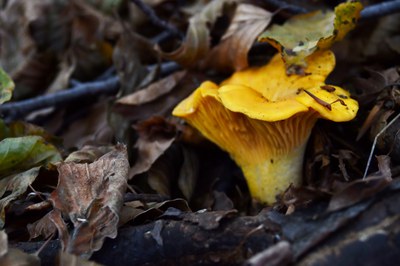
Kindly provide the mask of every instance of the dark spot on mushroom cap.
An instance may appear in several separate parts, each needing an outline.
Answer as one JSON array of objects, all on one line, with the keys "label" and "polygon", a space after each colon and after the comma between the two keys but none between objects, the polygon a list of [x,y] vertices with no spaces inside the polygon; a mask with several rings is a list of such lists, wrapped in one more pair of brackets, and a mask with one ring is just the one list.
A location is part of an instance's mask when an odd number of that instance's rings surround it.
[{"label": "dark spot on mushroom cap", "polygon": [[274,160],[272,159],[270,159],[271,164],[275,163],[274,162]]},{"label": "dark spot on mushroom cap", "polygon": [[328,85],[322,85],[324,86],[320,86],[320,88],[329,92],[334,92],[336,90],[335,87]]},{"label": "dark spot on mushroom cap", "polygon": [[348,99],[348,96],[344,95],[339,95],[337,96],[343,99]]},{"label": "dark spot on mushroom cap", "polygon": [[295,52],[291,49],[285,49],[285,53],[290,56],[295,56],[298,54]]}]

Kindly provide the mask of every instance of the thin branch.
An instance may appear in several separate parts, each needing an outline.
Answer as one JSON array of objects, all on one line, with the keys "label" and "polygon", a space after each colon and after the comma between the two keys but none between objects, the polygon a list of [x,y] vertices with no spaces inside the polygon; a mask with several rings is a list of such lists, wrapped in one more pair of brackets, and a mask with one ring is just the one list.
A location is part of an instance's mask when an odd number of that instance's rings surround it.
[{"label": "thin branch", "polygon": [[4,116],[13,118],[17,118],[23,116],[28,113],[32,111],[54,106],[61,106],[74,101],[83,97],[94,96],[101,94],[114,94],[118,91],[119,85],[119,78],[116,76],[114,76],[105,80],[85,83],[82,83],[77,86],[70,89],[64,90],[51,94],[40,96],[33,98],[17,102],[6,103],[0,106],[0,113]]},{"label": "thin branch", "polygon": [[287,12],[291,14],[300,14],[310,12],[305,8],[301,7],[291,4],[286,3],[286,1],[278,0],[264,0],[264,2],[268,4],[273,8],[286,11]]},{"label": "thin branch", "polygon": [[[115,94],[118,92],[119,84],[119,80],[118,76],[110,76],[115,70],[114,68],[110,68],[94,81],[85,83],[75,82],[72,88],[54,93],[20,101],[7,103],[0,105],[0,114],[10,120],[19,118],[24,116],[30,112],[53,106],[62,106],[82,98],[91,96],[95,96],[103,94]],[[170,62],[165,62],[159,65],[160,70],[160,76],[165,76],[181,68],[177,63],[172,61]],[[149,71],[158,66],[158,65],[151,65],[147,67]]]},{"label": "thin branch", "polygon": [[[360,20],[363,21],[374,19],[388,15],[400,12],[400,0],[396,0],[394,1],[384,2],[373,5],[367,6],[362,10],[360,16]],[[278,9],[282,9],[292,14],[297,14],[306,13],[310,11],[305,8],[301,7],[291,4],[286,3],[285,1],[277,0],[264,0],[264,2],[270,5],[274,8]]]},{"label": "thin branch", "polygon": [[179,30],[157,16],[157,15],[151,7],[146,4],[141,0],[132,0],[132,1],[141,11],[147,15],[152,24],[164,29],[174,35],[182,39],[184,38],[182,33]]},{"label": "thin branch", "polygon": [[374,19],[388,15],[400,12],[400,0],[395,0],[397,1],[384,2],[377,4],[369,6],[366,6],[361,12],[361,20],[367,20]]}]

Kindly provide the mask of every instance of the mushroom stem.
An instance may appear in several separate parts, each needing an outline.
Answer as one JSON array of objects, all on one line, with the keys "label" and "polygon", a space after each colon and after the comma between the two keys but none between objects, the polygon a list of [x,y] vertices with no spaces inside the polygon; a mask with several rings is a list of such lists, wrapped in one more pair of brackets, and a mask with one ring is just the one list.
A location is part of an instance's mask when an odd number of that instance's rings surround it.
[{"label": "mushroom stem", "polygon": [[262,162],[255,164],[242,165],[241,168],[246,179],[252,197],[258,201],[270,204],[276,202],[276,196],[282,193],[291,185],[296,186],[300,186],[302,182],[302,168],[305,149],[308,138],[307,137],[300,146],[292,150],[288,154],[276,155],[271,158],[269,158]]}]

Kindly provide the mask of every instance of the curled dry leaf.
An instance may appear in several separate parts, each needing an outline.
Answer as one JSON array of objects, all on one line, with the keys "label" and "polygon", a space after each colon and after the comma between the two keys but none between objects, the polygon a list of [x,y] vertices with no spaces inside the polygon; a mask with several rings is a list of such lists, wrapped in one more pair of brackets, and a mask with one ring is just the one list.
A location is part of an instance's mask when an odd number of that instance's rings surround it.
[{"label": "curled dry leaf", "polygon": [[333,12],[322,12],[320,11],[294,16],[283,25],[275,25],[263,33],[259,38],[260,41],[266,41],[278,49],[282,55],[286,65],[288,73],[301,73],[302,68],[306,66],[305,58],[314,52],[319,49],[328,49],[334,42],[342,40],[347,33],[354,28],[362,7],[361,3],[357,2],[347,2],[338,5]]},{"label": "curled dry leaf", "polygon": [[[70,162],[58,164],[59,178],[59,182],[57,188],[50,196],[50,200],[54,208],[50,213],[31,226],[30,232],[31,236],[36,236],[44,233],[44,226],[37,226],[40,224],[44,225],[51,221],[57,229],[62,242],[62,246],[64,251],[85,257],[89,257],[93,252],[100,249],[104,241],[105,237],[116,238],[120,211],[122,206],[129,166],[126,149],[123,145],[117,145],[115,150],[106,154],[91,164],[79,164]],[[67,218],[73,225],[72,231],[68,232],[66,223],[61,217]]]},{"label": "curled dry leaf", "polygon": [[188,148],[182,147],[183,159],[182,166],[179,173],[178,184],[179,187],[186,199],[190,200],[192,196],[197,182],[199,171],[199,159],[195,152]]},{"label": "curled dry leaf", "polygon": [[148,171],[156,160],[169,148],[175,139],[175,127],[160,117],[155,117],[143,122],[137,126],[139,138],[135,146],[138,156],[137,160],[129,172],[129,176],[130,180],[133,176]]},{"label": "curled dry leaf", "polygon": [[247,55],[254,41],[261,32],[267,27],[271,20],[273,14],[259,7],[248,4],[240,4],[236,10],[232,21],[227,31],[223,36],[219,44],[212,49],[205,60],[205,67],[213,67],[221,71],[242,70],[248,67]]},{"label": "curled dry leaf", "polygon": [[[0,179],[0,228],[3,228],[5,223],[5,209],[11,201],[15,200],[21,195],[25,193],[28,188],[35,180],[39,173],[40,167],[35,167],[31,169],[15,175],[13,175]],[[7,196],[3,197],[6,192],[11,192]]]},{"label": "curled dry leaf", "polygon": [[165,58],[175,61],[185,67],[191,67],[198,63],[199,60],[204,59],[208,55],[210,48],[210,34],[209,25],[213,25],[217,19],[223,12],[224,7],[229,4],[233,4],[237,1],[220,0],[222,1],[211,1],[198,13],[191,18],[190,19],[185,41],[177,50],[168,53],[161,51],[161,55]]},{"label": "curled dry leaf", "polygon": [[353,205],[367,198],[371,197],[377,193],[381,191],[389,185],[392,180],[392,176],[390,166],[390,157],[381,155],[383,156],[377,156],[379,171],[376,173],[367,177],[366,179],[353,181],[354,182],[349,183],[346,187],[331,198],[328,208],[328,211],[333,212]]},{"label": "curled dry leaf", "polygon": [[150,102],[165,94],[170,92],[182,79],[186,75],[186,71],[178,71],[158,81],[151,84],[147,87],[141,90],[128,95],[121,98],[116,102],[120,104],[131,105],[138,105]]},{"label": "curled dry leaf", "polygon": [[65,162],[86,163],[91,163],[93,162],[105,154],[116,150],[114,146],[101,146],[99,147],[90,145],[86,145],[81,149],[77,151],[73,152],[64,160]]},{"label": "curled dry leaf", "polygon": [[87,114],[79,119],[77,119],[68,125],[68,129],[64,130],[62,135],[64,142],[64,147],[76,147],[80,148],[86,145],[92,144],[96,145],[100,145],[111,142],[113,134],[112,130],[110,126],[107,121],[108,110],[107,109],[107,102],[98,102],[87,109]]}]

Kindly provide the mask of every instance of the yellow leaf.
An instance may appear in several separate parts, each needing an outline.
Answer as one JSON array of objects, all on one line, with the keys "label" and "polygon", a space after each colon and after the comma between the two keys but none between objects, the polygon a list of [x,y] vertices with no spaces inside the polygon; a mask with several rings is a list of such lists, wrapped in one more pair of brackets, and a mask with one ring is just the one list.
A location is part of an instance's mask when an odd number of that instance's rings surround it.
[{"label": "yellow leaf", "polygon": [[259,37],[259,41],[266,41],[279,50],[286,64],[288,74],[298,73],[299,74],[303,73],[303,69],[306,65],[305,58],[314,52],[319,49],[329,49],[334,42],[339,41],[351,30],[355,27],[357,21],[362,7],[361,3],[357,2],[348,2],[340,4],[336,7],[334,12],[330,11],[326,12],[318,11],[312,13],[295,16],[289,20],[283,25],[275,25],[266,31]]}]

